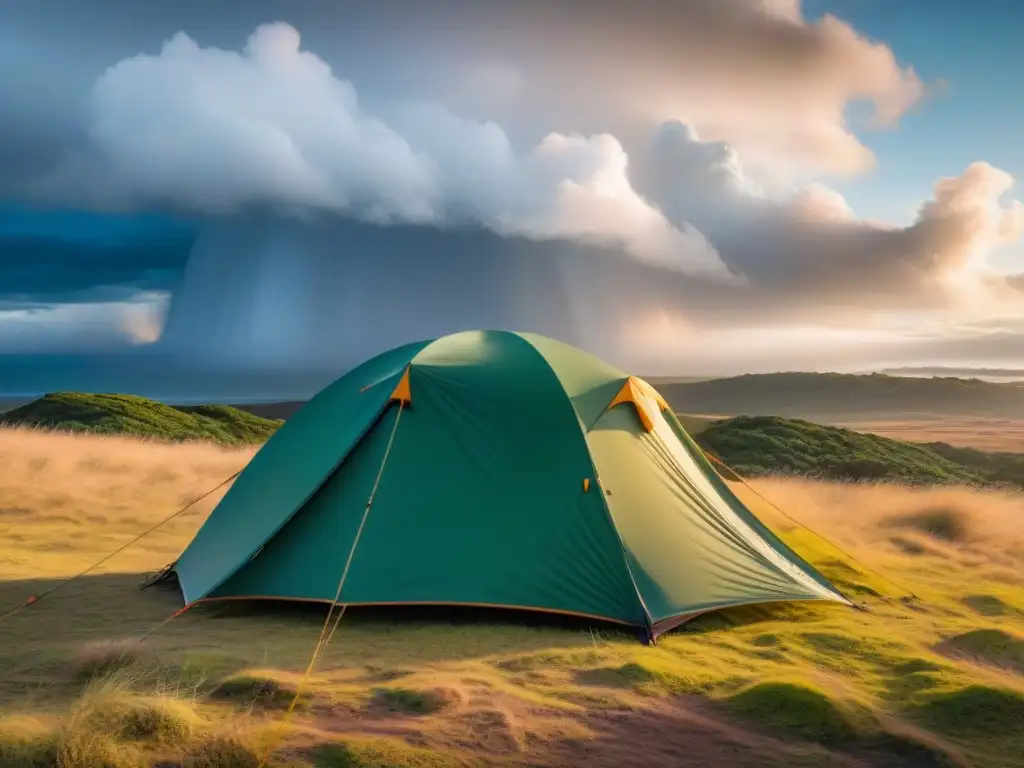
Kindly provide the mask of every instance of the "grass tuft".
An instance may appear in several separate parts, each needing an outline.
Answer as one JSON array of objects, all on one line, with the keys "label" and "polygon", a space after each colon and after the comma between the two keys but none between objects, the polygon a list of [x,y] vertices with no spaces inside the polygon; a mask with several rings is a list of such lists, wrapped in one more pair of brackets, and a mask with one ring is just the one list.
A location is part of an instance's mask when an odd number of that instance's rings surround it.
[{"label": "grass tuft", "polygon": [[[209,694],[209,698],[213,700],[233,703],[237,706],[267,709],[286,709],[292,704],[298,690],[294,687],[270,677],[238,675],[222,680]],[[298,707],[308,706],[311,700],[309,693],[305,691],[299,694]]]},{"label": "grass tuft", "polygon": [[386,709],[391,712],[407,714],[424,715],[438,712],[450,705],[451,699],[438,691],[422,691],[395,687],[393,688],[379,688],[374,691],[373,703]]},{"label": "grass tuft", "polygon": [[218,734],[197,742],[186,751],[182,764],[184,768],[257,768],[260,757],[252,746],[237,736]]},{"label": "grass tuft", "polygon": [[772,730],[783,730],[809,740],[825,744],[834,744],[852,740],[856,735],[856,731],[840,707],[823,692],[807,685],[785,682],[770,682],[756,685],[732,696],[726,700],[727,707],[733,713]]},{"label": "grass tuft", "polygon": [[972,685],[952,691],[946,691],[933,694],[912,713],[927,726],[939,732],[966,737],[989,737],[1014,732],[1019,740],[1024,716],[1024,694],[1014,690],[983,685]]},{"label": "grass tuft", "polygon": [[986,616],[1000,616],[1005,615],[1011,612],[1012,608],[997,596],[991,595],[980,594],[978,595],[970,595],[963,598],[961,602],[965,605],[981,615]]},{"label": "grass tuft", "polygon": [[466,763],[441,752],[416,748],[395,740],[381,739],[377,738],[328,743],[319,745],[309,752],[316,768],[456,768]]},{"label": "grass tuft", "polygon": [[0,719],[0,766],[7,768],[52,768],[57,765],[58,733],[39,721],[29,718],[21,717]]},{"label": "grass tuft", "polygon": [[1000,629],[990,628],[988,629],[977,629],[951,637],[938,645],[937,650],[953,657],[960,657],[1015,671],[1024,672],[1024,640]]},{"label": "grass tuft", "polygon": [[140,661],[137,641],[133,639],[114,640],[106,639],[88,643],[82,647],[73,659],[75,678],[85,680],[104,677],[129,669]]}]

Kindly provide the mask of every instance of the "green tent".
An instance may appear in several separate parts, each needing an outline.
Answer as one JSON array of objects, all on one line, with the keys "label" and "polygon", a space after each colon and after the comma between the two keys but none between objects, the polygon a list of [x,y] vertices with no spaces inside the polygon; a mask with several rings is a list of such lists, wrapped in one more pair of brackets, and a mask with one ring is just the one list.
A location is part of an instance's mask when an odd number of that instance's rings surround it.
[{"label": "green tent", "polygon": [[729,606],[783,600],[846,600],[833,586],[775,536],[731,493],[653,387],[575,348],[542,336],[496,331],[471,331],[403,346],[373,358],[327,387],[294,415],[256,455],[173,566],[187,604],[215,599],[260,598],[333,602],[347,562],[350,567],[337,603],[349,605],[421,604],[508,607],[589,617],[643,628],[650,638],[701,613]]}]

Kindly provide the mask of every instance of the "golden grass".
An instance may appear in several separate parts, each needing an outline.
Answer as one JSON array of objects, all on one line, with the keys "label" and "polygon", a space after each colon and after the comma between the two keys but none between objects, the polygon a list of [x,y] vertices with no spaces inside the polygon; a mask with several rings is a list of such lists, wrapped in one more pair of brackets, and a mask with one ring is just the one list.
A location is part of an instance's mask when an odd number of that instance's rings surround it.
[{"label": "golden grass", "polygon": [[1024,452],[1024,419],[1001,419],[978,417],[958,417],[909,420],[859,420],[852,417],[847,421],[837,421],[831,418],[827,423],[861,432],[866,432],[901,440],[921,443],[934,442],[944,442],[957,446],[968,447],[991,452]]},{"label": "golden grass", "polygon": [[[696,763],[744,765],[1013,765],[1024,738],[1012,725],[1024,700],[1024,682],[1015,660],[1024,621],[1024,495],[954,489],[926,490],[763,478],[752,488],[836,542],[853,560],[793,524],[745,487],[737,491],[762,518],[870,612],[814,604],[740,610],[711,615],[649,647],[613,628],[499,616],[467,621],[445,614],[350,612],[317,669],[303,704],[275,750],[273,765],[373,766],[556,765],[680,764],[681,755]],[[214,497],[91,573],[0,624],[0,765],[40,767],[62,750],[62,768],[135,768],[159,758],[207,768],[248,765],[273,736],[289,694],[296,689],[320,629],[324,611],[314,606],[215,606],[195,608],[142,643],[133,641],[179,608],[181,597],[170,591],[136,589],[144,574],[174,559],[216,502]],[[241,468],[253,452],[206,445],[167,446],[122,439],[0,429],[0,611],[79,571]],[[1002,643],[999,658],[978,651],[978,630]],[[900,589],[879,573],[908,588],[921,600],[903,603]]]},{"label": "golden grass", "polygon": [[[5,429],[0,430],[0,546],[5,547],[0,562],[0,579],[16,579],[30,573],[33,578],[67,576],[137,536],[142,531],[209,490],[248,462],[256,448],[227,449],[204,443],[166,444],[116,437],[80,436],[29,429]],[[145,539],[103,570],[125,572],[154,568],[177,557],[180,542],[187,539],[222,496],[221,492],[205,500],[166,527],[158,537]]]}]

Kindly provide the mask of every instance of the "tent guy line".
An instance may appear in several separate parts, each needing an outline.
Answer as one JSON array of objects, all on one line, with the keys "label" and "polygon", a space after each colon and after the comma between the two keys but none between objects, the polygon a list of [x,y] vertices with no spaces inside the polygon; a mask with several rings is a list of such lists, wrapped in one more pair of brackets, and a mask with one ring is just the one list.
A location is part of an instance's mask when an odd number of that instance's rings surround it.
[{"label": "tent guy line", "polygon": [[16,614],[73,582],[85,576],[115,556],[137,543],[143,538],[149,535],[190,509],[196,504],[208,497],[240,475],[242,470],[239,470],[184,506],[155,524],[129,541],[90,565],[85,569],[48,589],[38,595],[30,595],[25,602],[14,607],[0,615],[0,622]]},{"label": "tent guy line", "polygon": [[[327,614],[311,658],[271,741],[264,748],[257,768],[264,768],[275,746],[279,741],[294,714],[297,705],[315,668],[316,663],[331,641],[345,613],[347,605],[342,604],[333,625],[328,632],[334,610],[337,605],[349,573],[352,561],[371,509],[393,445],[406,399],[398,398],[398,412],[373,486],[365,506],[359,528],[349,550],[337,587],[334,599]],[[407,382],[407,369],[402,381]],[[406,386],[405,395],[409,394]]]}]

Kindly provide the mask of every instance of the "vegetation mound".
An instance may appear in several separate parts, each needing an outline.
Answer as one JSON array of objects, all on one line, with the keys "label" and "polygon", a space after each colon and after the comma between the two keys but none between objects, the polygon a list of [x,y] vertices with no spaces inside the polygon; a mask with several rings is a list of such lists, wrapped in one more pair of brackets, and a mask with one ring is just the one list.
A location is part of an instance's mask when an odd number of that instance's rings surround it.
[{"label": "vegetation mound", "polygon": [[787,731],[806,739],[826,744],[838,743],[852,739],[855,735],[855,730],[840,707],[821,691],[804,685],[785,682],[770,682],[756,685],[730,697],[726,702],[728,707],[733,713],[774,731]]},{"label": "vegetation mound", "polygon": [[37,427],[66,431],[124,435],[175,442],[205,440],[227,445],[253,444],[266,441],[283,422],[262,418],[233,407],[216,405],[172,406],[136,396],[117,394],[54,393],[4,413],[3,420],[7,425]]},{"label": "vegetation mound", "polygon": [[961,599],[962,603],[983,616],[999,616],[1014,612],[1014,608],[995,595],[979,594],[977,595],[969,595]]},{"label": "vegetation mound", "polygon": [[879,436],[815,424],[804,420],[756,416],[742,416],[713,423],[696,436],[697,442],[706,450],[720,458],[742,475],[753,476],[778,473],[806,475],[835,480],[888,480],[911,484],[959,483],[982,484],[994,480],[982,470],[966,467],[925,447]]},{"label": "vegetation mound", "polygon": [[439,752],[415,747],[396,739],[375,738],[371,739],[353,739],[345,743],[338,742],[319,745],[310,751],[310,755],[316,768],[454,768],[466,764],[462,761]]},{"label": "vegetation mound", "polygon": [[979,737],[999,735],[1006,733],[1019,733],[1020,724],[1024,721],[1024,694],[1013,690],[982,685],[971,685],[960,689],[934,694],[917,708],[916,714],[927,726],[939,732]]},{"label": "vegetation mound", "polygon": [[1024,639],[999,629],[978,629],[954,636],[939,644],[938,650],[950,656],[966,658],[995,666],[1024,673]]},{"label": "vegetation mound", "polygon": [[287,709],[298,696],[297,705],[307,706],[310,698],[308,694],[301,693],[294,687],[270,677],[249,675],[237,675],[221,681],[209,694],[210,699],[230,703],[247,708],[278,709]]},{"label": "vegetation mound", "polygon": [[1024,454],[1008,452],[988,452],[970,448],[953,446],[943,442],[924,443],[924,447],[936,454],[965,468],[983,477],[990,482],[1012,484],[1024,487]]},{"label": "vegetation mound", "polygon": [[391,712],[416,715],[422,715],[435,713],[448,706],[451,700],[443,691],[422,691],[403,688],[378,688],[374,693],[374,703],[384,709]]}]

